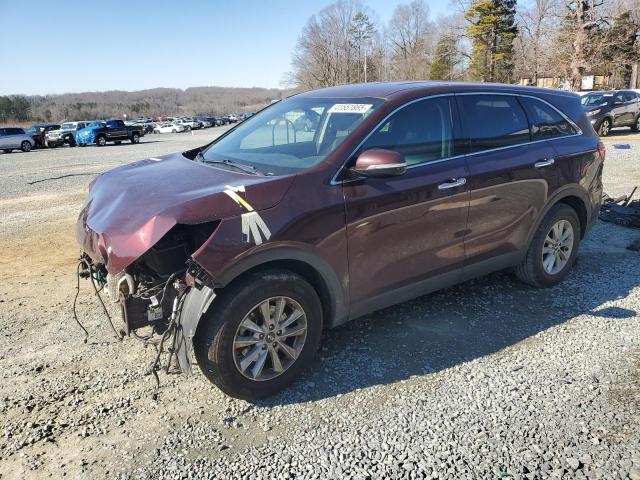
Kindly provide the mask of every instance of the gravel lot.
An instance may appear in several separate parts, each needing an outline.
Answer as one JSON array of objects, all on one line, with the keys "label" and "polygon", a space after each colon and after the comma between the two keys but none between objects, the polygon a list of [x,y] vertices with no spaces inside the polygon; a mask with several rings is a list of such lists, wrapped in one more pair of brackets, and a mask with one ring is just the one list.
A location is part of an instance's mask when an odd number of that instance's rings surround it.
[{"label": "gravel lot", "polygon": [[[200,375],[162,375],[159,391],[147,371],[155,352],[132,339],[116,342],[86,284],[80,289],[79,314],[92,336],[86,344],[71,315],[77,250],[72,231],[79,208],[91,176],[120,164],[201,145],[224,129],[217,128],[188,134],[148,135],[141,144],[0,154],[1,274],[5,280],[0,286],[0,478],[222,478],[372,478],[567,478],[640,479],[640,253],[624,249],[640,232],[598,222],[581,248],[578,264],[565,283],[550,290],[535,290],[519,283],[506,273],[499,273],[381,311],[327,333],[313,369],[304,378],[279,396],[253,404],[227,398]],[[623,131],[607,139],[605,190],[612,195],[627,193],[640,182],[640,137]],[[630,144],[630,149],[613,148],[619,143]]]}]

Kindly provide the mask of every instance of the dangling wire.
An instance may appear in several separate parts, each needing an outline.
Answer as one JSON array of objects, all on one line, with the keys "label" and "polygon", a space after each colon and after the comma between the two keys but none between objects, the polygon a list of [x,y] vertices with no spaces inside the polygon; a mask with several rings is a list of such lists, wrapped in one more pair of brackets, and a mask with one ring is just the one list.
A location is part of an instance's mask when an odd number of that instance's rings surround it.
[{"label": "dangling wire", "polygon": [[89,336],[88,332],[79,320],[77,315],[77,311],[76,307],[80,289],[80,281],[81,275],[80,270],[82,266],[84,261],[82,260],[78,263],[76,272],[77,280],[76,291],[73,303],[73,316],[75,320],[78,325],[83,331],[85,336],[83,342],[87,343]]}]

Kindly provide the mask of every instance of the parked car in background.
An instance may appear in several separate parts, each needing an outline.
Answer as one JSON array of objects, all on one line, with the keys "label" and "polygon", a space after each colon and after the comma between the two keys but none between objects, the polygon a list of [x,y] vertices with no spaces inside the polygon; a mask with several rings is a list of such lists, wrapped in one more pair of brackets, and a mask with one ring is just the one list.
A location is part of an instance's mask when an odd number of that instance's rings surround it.
[{"label": "parked car in background", "polygon": [[80,121],[76,122],[63,122],[59,129],[55,130],[49,130],[45,135],[45,147],[53,148],[67,144],[72,147],[76,147],[75,136],[76,131],[84,128],[89,125],[90,121]]},{"label": "parked car in background", "polygon": [[185,132],[185,127],[181,124],[164,123],[158,124],[154,127],[153,133],[159,134],[164,133],[174,133]]},{"label": "parked car in background", "polygon": [[2,127],[0,130],[0,150],[2,150],[6,153],[10,153],[15,149],[19,149],[25,152],[29,152],[35,145],[35,141],[32,136],[26,133],[23,128],[11,127]]},{"label": "parked car in background", "polygon": [[141,126],[126,126],[123,121],[118,119],[96,122],[92,123],[85,128],[76,132],[75,140],[77,144],[83,146],[93,144],[100,146],[105,146],[109,141],[118,144],[125,140],[129,140],[133,143],[139,143],[139,139],[145,134]]},{"label": "parked car in background", "polygon": [[242,116],[242,120],[245,120],[253,116],[255,114],[252,112],[245,112]]},{"label": "parked car in background", "polygon": [[213,126],[213,122],[210,121],[208,117],[202,116],[197,116],[192,118],[196,121],[199,122],[202,128],[209,128]]},{"label": "parked car in background", "polygon": [[182,125],[186,131],[189,131],[195,129],[200,128],[199,123],[195,122],[192,120],[187,120],[183,118],[177,118],[170,122],[176,125]]},{"label": "parked car in background", "polygon": [[235,123],[239,121],[239,117],[233,114],[228,114],[230,115],[225,115],[223,118],[229,123]]},{"label": "parked car in background", "polygon": [[31,136],[35,143],[35,148],[45,148],[45,137],[46,133],[52,130],[56,130],[60,129],[60,124],[36,124],[25,130],[25,132]]},{"label": "parked car in background", "polygon": [[599,135],[603,137],[609,135],[612,128],[623,127],[630,127],[634,131],[640,131],[640,94],[632,90],[621,90],[617,91],[593,92],[581,96],[581,103],[594,128]]},{"label": "parked car in background", "polygon": [[[501,269],[512,269],[523,282],[541,288],[558,285],[574,266],[581,241],[597,218],[603,193],[602,176],[605,150],[575,94],[537,88],[490,84],[404,82],[350,85],[302,93],[269,106],[226,135],[193,150],[120,167],[98,177],[93,183],[78,219],[76,235],[95,278],[107,279],[107,288],[122,304],[127,329],[153,325],[168,334],[175,333],[172,352],[185,372],[191,370],[191,351],[203,374],[226,393],[239,398],[254,399],[270,395],[290,384],[313,360],[324,330],[388,306]],[[290,119],[309,115],[312,131],[298,131]],[[161,307],[136,292],[162,291]]]}]

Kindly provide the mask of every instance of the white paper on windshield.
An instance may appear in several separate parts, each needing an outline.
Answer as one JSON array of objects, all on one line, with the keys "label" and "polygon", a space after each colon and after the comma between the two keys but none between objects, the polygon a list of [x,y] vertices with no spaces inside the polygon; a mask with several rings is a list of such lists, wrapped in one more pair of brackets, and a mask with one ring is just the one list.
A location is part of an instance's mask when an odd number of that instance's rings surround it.
[{"label": "white paper on windshield", "polygon": [[335,104],[329,109],[329,113],[358,113],[363,114],[367,112],[373,105],[369,104]]}]

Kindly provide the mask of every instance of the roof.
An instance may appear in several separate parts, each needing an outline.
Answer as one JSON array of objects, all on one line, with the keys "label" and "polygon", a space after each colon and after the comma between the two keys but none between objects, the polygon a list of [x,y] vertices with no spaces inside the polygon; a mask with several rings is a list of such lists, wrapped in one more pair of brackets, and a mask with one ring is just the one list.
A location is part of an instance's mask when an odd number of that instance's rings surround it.
[{"label": "roof", "polygon": [[378,82],[343,85],[304,92],[295,97],[312,98],[373,98],[390,99],[396,96],[409,96],[413,92],[422,95],[471,91],[504,92],[521,93],[557,94],[571,96],[573,93],[552,89],[507,84],[489,83],[457,82],[423,81],[405,81],[401,82]]}]

